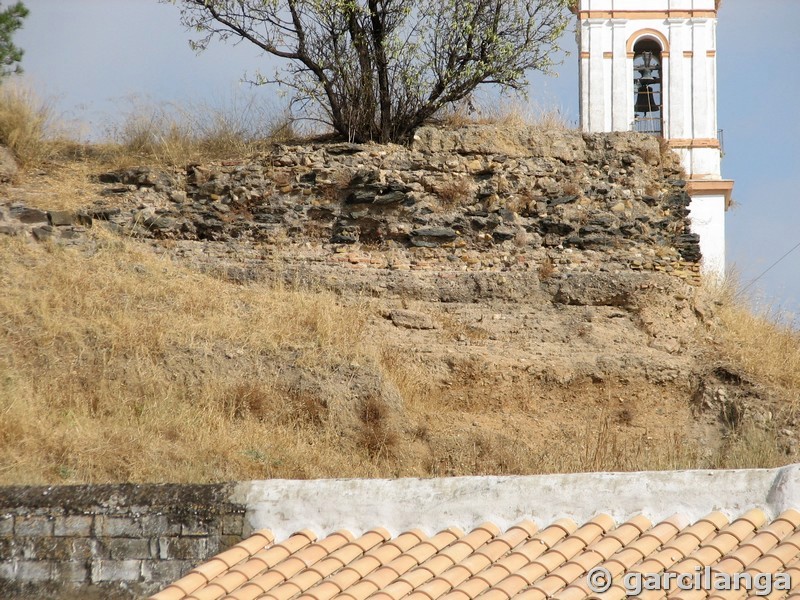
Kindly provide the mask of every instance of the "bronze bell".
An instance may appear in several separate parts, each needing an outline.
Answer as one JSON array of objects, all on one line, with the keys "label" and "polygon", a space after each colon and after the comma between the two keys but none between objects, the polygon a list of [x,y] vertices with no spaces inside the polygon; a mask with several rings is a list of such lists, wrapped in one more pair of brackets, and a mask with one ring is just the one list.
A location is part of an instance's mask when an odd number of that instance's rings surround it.
[{"label": "bronze bell", "polygon": [[643,64],[635,69],[641,74],[638,82],[642,85],[649,85],[658,82],[658,78],[655,73],[659,70],[659,63],[654,57],[652,52],[643,52],[640,56]]},{"label": "bronze bell", "polygon": [[652,87],[648,85],[641,85],[639,88],[635,105],[635,112],[646,114],[652,112],[658,112],[660,108],[656,101]]}]

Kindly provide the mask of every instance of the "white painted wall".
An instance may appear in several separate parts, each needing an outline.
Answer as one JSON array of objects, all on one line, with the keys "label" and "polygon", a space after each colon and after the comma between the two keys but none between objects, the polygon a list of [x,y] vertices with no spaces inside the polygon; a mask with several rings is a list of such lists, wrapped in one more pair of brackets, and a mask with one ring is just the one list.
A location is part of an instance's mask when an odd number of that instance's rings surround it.
[{"label": "white painted wall", "polygon": [[526,518],[534,520],[541,527],[565,516],[582,523],[601,512],[608,513],[619,523],[641,513],[656,522],[678,513],[692,522],[715,510],[722,510],[730,519],[752,508],[762,508],[772,517],[789,508],[800,508],[800,465],[771,470],[755,470],[601,473],[505,477],[464,477],[437,479],[259,481],[240,483],[232,500],[245,504],[247,524],[254,530],[268,527],[280,539],[307,527],[321,536],[339,529],[346,529],[357,535],[371,528],[384,527],[394,534],[418,527],[430,535],[448,526],[457,526],[467,531],[486,521],[491,521],[503,529]]},{"label": "white painted wall", "polygon": [[711,277],[720,281],[725,277],[725,197],[722,195],[692,196],[690,207],[691,230],[700,236],[700,248],[703,256],[702,265],[703,274]]}]

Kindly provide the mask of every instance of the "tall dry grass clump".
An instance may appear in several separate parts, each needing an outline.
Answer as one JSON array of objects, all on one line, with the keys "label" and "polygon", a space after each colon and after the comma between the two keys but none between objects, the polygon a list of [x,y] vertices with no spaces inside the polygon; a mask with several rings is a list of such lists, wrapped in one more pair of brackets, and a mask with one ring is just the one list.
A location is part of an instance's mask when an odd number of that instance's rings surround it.
[{"label": "tall dry grass clump", "polygon": [[796,391],[800,390],[800,331],[787,324],[779,311],[770,306],[753,307],[737,290],[736,281],[732,280],[724,285],[706,291],[707,296],[717,305],[718,325],[715,332],[723,355],[755,379]]},{"label": "tall dry grass clump", "polygon": [[0,86],[0,144],[9,148],[23,167],[31,167],[42,163],[58,154],[60,143],[56,130],[56,125],[52,107],[48,102],[41,99],[28,87],[16,81],[5,81]]},{"label": "tall dry grass clump", "polygon": [[194,161],[237,158],[256,152],[270,144],[287,140],[295,136],[292,119],[287,113],[257,100],[255,96],[234,96],[226,102],[215,105],[207,103],[191,103],[180,105],[174,103],[156,104],[133,100],[122,121],[109,126],[110,141],[119,147],[118,160],[131,162],[144,161],[173,165],[181,165]]},{"label": "tall dry grass clump", "polygon": [[446,127],[457,128],[472,125],[493,125],[510,128],[531,127],[547,131],[564,131],[576,128],[570,122],[560,108],[542,107],[522,99],[516,98],[475,98],[446,107],[438,116],[438,122]]},{"label": "tall dry grass clump", "polygon": [[[368,452],[355,448],[335,454],[324,449],[342,445],[334,423],[319,424],[322,418],[336,418],[331,406],[316,420],[310,413],[317,409],[286,386],[287,377],[302,372],[321,381],[346,379],[355,362],[367,370],[371,359],[361,340],[364,318],[358,307],[343,308],[332,295],[265,285],[240,286],[181,268],[127,242],[102,238],[92,254],[2,236],[0,246],[0,386],[0,483],[28,484],[54,482],[129,481],[173,481],[196,482],[258,477],[321,477],[344,473],[371,477],[376,473]],[[322,400],[336,401],[335,392]]]}]

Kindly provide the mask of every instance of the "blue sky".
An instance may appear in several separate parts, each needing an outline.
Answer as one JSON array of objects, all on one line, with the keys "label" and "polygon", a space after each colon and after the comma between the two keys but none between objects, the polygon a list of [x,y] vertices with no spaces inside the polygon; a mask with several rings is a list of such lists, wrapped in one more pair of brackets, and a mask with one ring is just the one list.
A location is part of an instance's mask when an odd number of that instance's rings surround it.
[{"label": "blue sky", "polygon": [[[24,0],[31,13],[15,40],[26,52],[23,63],[27,79],[42,96],[55,99],[56,108],[65,118],[87,123],[87,131],[100,132],[130,106],[126,99],[136,96],[158,102],[222,104],[235,95],[256,93],[277,106],[282,102],[272,87],[252,91],[240,81],[244,72],[270,71],[270,64],[253,46],[216,43],[200,56],[190,50],[176,7],[151,0]],[[724,129],[725,152],[722,175],[735,180],[735,208],[728,212],[727,229],[728,264],[744,286],[800,241],[800,117],[800,75],[797,67],[800,45],[796,25],[800,20],[800,0],[723,0],[718,31],[719,126]],[[570,54],[559,69],[559,78],[531,77],[531,99],[545,108],[560,108],[569,120],[578,120],[577,61],[573,34],[570,30],[561,41]],[[747,290],[755,301],[800,315],[800,248]]]}]

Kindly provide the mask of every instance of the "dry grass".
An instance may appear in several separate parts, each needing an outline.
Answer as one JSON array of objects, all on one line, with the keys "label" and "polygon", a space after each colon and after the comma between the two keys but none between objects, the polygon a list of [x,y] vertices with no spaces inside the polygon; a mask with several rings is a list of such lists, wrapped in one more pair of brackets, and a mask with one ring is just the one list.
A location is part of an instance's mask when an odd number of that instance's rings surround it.
[{"label": "dry grass", "polygon": [[720,343],[720,350],[726,358],[756,380],[767,382],[795,391],[800,389],[800,331],[784,323],[780,312],[771,307],[753,308],[736,290],[735,278],[720,288],[706,290],[707,302],[718,305],[717,313],[719,321],[715,333]]},{"label": "dry grass", "polygon": [[539,107],[520,98],[485,98],[465,101],[446,107],[438,117],[438,122],[446,127],[457,128],[472,125],[494,125],[513,128],[524,127],[533,127],[548,131],[556,131],[574,129],[574,125],[570,124],[562,110],[558,109]]},{"label": "dry grass", "polygon": [[293,121],[286,112],[258,100],[256,96],[236,96],[216,104],[159,105],[132,100],[121,121],[108,126],[108,139],[102,143],[87,144],[77,141],[78,136],[57,118],[51,102],[39,98],[29,87],[19,83],[5,82],[0,88],[0,144],[10,148],[25,171],[55,162],[62,164],[77,161],[91,160],[116,168],[149,164],[182,166],[195,161],[239,158],[262,150],[271,144],[296,138]]},{"label": "dry grass", "polygon": [[133,101],[122,122],[110,126],[109,133],[112,143],[118,145],[118,161],[153,162],[169,165],[183,165],[196,161],[222,159],[246,156],[264,149],[268,145],[295,137],[291,118],[285,113],[280,112],[253,97],[235,97],[219,106],[204,104],[180,106],[175,104],[157,105]]},{"label": "dry grass", "polygon": [[539,279],[543,281],[551,278],[555,274],[556,268],[554,262],[550,256],[545,256],[540,263],[538,267],[538,275]]},{"label": "dry grass", "polygon": [[36,167],[67,152],[75,143],[68,140],[64,128],[57,123],[51,103],[38,97],[29,87],[17,81],[6,81],[0,87],[0,144],[9,148],[15,156],[23,168]]},{"label": "dry grass", "polygon": [[96,182],[96,175],[114,169],[116,164],[111,157],[102,157],[92,160],[59,160],[47,165],[46,174],[31,172],[25,173],[20,177],[22,185],[16,196],[16,200],[23,201],[26,205],[44,210],[76,210],[86,208],[102,191],[106,186]]},{"label": "dry grass", "polygon": [[[91,253],[4,237],[0,243],[0,417],[0,484],[136,481],[198,482],[275,477],[381,477],[775,466],[788,460],[774,432],[746,424],[726,438],[719,449],[709,448],[684,425],[689,416],[668,416],[673,428],[648,425],[650,399],[637,408],[618,404],[617,395],[632,394],[631,384],[618,388],[543,388],[535,379],[497,380],[482,361],[464,356],[443,373],[444,361],[398,351],[367,333],[368,309],[356,299],[345,305],[331,294],[264,284],[239,285],[184,269],[136,244],[99,234]],[[660,406],[669,392],[676,403],[681,391],[651,390],[643,383],[642,394],[657,393]],[[569,401],[569,416],[553,414]]]},{"label": "dry grass", "polygon": [[205,481],[274,476],[317,477],[347,473],[364,476],[377,475],[369,449],[341,442],[343,411],[359,409],[346,404],[346,391],[331,390],[329,407],[312,419],[310,404],[287,392],[283,384],[291,374],[304,373],[338,380],[357,361],[368,372],[372,361],[361,341],[363,317],[358,308],[342,308],[332,296],[265,286],[242,287],[184,270],[133,245],[104,238],[90,257],[71,250],[4,238],[0,240],[0,284],[3,289],[0,304],[0,483],[128,481]]},{"label": "dry grass", "polygon": [[468,203],[474,196],[473,183],[471,178],[465,177],[457,177],[446,180],[435,187],[435,192],[445,208],[453,208]]},{"label": "dry grass", "polygon": [[361,443],[367,450],[370,456],[374,458],[385,458],[393,455],[399,443],[398,434],[388,425],[389,411],[386,405],[378,398],[370,395],[364,402],[359,415],[361,422]]}]

